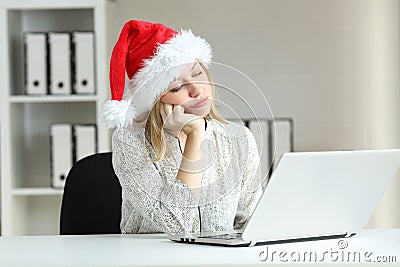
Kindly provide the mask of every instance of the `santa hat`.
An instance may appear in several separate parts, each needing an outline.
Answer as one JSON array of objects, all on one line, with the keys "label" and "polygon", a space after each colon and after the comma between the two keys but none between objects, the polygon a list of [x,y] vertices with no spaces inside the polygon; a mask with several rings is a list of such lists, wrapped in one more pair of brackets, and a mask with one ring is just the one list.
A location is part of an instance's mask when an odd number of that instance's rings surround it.
[{"label": "santa hat", "polygon": [[[155,24],[153,23],[135,20],[130,20],[124,26],[121,32],[118,40],[113,49],[110,62],[110,79],[111,99],[105,102],[102,107],[102,113],[101,118],[111,128],[130,125],[142,114],[149,112],[156,99],[167,89],[168,85],[180,75],[184,64],[198,60],[207,67],[212,58],[212,51],[210,45],[203,39],[194,35],[190,30],[181,30],[181,32],[177,32],[159,23]],[[130,81],[127,90],[125,90],[125,71]]]}]

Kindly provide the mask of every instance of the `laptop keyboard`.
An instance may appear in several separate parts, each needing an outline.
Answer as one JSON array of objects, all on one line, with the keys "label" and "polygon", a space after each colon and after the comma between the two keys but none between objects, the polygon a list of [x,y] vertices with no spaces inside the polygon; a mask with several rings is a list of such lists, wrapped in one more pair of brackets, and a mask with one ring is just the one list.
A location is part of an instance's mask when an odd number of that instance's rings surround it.
[{"label": "laptop keyboard", "polygon": [[199,236],[199,238],[207,238],[218,239],[229,240],[239,238],[241,238],[242,234],[243,233],[229,233],[225,234],[213,235],[203,236]]}]

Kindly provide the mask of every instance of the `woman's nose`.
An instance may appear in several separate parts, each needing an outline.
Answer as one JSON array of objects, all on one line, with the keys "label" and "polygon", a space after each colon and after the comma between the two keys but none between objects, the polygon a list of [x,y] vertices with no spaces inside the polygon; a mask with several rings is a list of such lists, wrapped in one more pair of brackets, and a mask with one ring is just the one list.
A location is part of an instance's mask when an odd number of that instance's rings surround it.
[{"label": "woman's nose", "polygon": [[197,97],[201,97],[202,93],[202,88],[201,84],[193,82],[189,84],[188,85],[189,89],[189,93],[190,97],[196,98]]}]

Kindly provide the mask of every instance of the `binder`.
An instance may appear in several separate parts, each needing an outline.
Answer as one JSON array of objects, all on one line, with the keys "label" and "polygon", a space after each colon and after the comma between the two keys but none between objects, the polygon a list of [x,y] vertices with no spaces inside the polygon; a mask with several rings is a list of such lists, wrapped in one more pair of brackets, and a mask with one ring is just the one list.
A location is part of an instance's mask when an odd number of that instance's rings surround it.
[{"label": "binder", "polygon": [[273,168],[275,169],[280,159],[284,153],[293,151],[293,132],[292,134],[293,123],[291,119],[279,118],[274,120],[271,124],[271,127],[274,123],[275,127],[275,131],[272,131],[273,136],[274,144],[272,151],[273,159]]},{"label": "binder", "polygon": [[73,85],[74,93],[79,94],[95,94],[95,85],[94,56],[94,32],[76,32],[72,32],[72,39],[73,61]]},{"label": "binder", "polygon": [[51,186],[55,188],[63,188],[65,184],[65,180],[73,164],[72,159],[72,129],[70,124],[53,124],[50,126],[51,154]]},{"label": "binder", "polygon": [[71,94],[72,90],[71,85],[71,66],[70,33],[64,32],[48,32],[49,52],[50,75],[49,84],[50,82],[49,88],[50,94],[57,95],[64,95]]},{"label": "binder", "polygon": [[261,171],[262,178],[265,186],[265,184],[269,175],[271,165],[270,154],[270,150],[271,146],[269,137],[270,133],[269,125],[269,121],[265,119],[263,120],[250,120],[248,124],[249,129],[250,129],[254,136],[255,140],[257,144],[259,155],[260,155]]},{"label": "binder", "polygon": [[73,156],[73,161],[75,162],[87,156],[97,153],[97,129],[95,124],[73,124],[73,140],[74,145]]},{"label": "binder", "polygon": [[34,32],[24,32],[24,61],[25,73],[25,93],[28,95],[45,95],[47,92],[47,46],[46,33]]}]

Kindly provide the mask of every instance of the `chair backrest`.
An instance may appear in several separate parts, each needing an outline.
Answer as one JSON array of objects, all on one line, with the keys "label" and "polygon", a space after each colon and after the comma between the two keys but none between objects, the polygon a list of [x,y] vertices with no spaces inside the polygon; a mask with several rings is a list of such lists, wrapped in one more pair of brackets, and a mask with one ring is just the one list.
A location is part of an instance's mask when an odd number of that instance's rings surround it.
[{"label": "chair backrest", "polygon": [[121,187],[112,167],[112,152],[107,153],[99,153],[84,158],[75,163],[68,175],[65,184],[60,217],[60,234],[64,235],[69,234],[109,234],[120,233],[121,207],[122,200],[121,197]]}]

